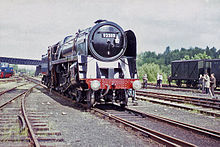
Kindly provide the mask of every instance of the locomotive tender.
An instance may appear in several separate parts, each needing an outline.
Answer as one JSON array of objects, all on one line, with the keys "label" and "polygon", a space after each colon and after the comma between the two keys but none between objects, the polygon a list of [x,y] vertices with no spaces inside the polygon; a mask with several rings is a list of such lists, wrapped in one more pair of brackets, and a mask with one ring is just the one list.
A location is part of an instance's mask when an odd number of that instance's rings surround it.
[{"label": "locomotive tender", "polygon": [[199,78],[200,74],[203,75],[205,74],[203,73],[208,73],[210,77],[211,73],[214,73],[216,78],[216,86],[220,86],[220,59],[200,59],[198,60],[182,60],[172,61],[171,66],[171,79],[175,81],[176,81],[177,86],[180,87],[182,83],[185,83],[187,87],[194,86],[192,87],[197,87],[198,81],[199,83]]},{"label": "locomotive tender", "polygon": [[135,90],[140,89],[141,88],[141,84],[137,77],[136,60],[136,39],[135,35],[131,30],[125,31],[118,25],[116,23],[104,20],[97,20],[94,26],[77,32],[76,35],[71,35],[66,37],[61,41],[49,47],[48,48],[48,53],[42,56],[41,70],[44,71],[42,81],[43,84],[73,98],[78,102],[86,102],[89,108],[93,106],[98,102],[117,102],[123,107],[127,105],[128,97],[135,97]]}]

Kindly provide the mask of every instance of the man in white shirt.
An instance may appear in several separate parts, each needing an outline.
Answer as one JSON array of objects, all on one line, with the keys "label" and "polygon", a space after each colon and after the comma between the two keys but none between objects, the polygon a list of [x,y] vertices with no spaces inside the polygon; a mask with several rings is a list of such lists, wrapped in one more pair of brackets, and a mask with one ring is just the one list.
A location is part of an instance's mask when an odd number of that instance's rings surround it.
[{"label": "man in white shirt", "polygon": [[161,73],[159,76],[159,85],[160,89],[162,87],[162,83],[163,77]]}]

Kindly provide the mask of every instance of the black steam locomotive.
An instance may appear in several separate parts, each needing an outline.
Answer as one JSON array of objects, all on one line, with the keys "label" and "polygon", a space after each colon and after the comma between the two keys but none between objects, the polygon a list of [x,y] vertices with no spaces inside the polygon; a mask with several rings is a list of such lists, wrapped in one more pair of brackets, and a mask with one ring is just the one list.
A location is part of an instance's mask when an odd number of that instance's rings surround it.
[{"label": "black steam locomotive", "polygon": [[100,102],[118,102],[123,107],[127,105],[128,97],[135,97],[135,90],[141,88],[141,84],[137,77],[136,60],[136,39],[135,35],[131,30],[125,31],[118,25],[116,23],[104,20],[98,20],[93,27],[88,28],[84,30],[80,30],[74,35],[67,36],[61,41],[51,46],[49,45],[47,54],[42,56],[41,70],[44,71],[42,81],[42,83],[53,89],[74,99],[78,102],[86,102],[89,108]]}]

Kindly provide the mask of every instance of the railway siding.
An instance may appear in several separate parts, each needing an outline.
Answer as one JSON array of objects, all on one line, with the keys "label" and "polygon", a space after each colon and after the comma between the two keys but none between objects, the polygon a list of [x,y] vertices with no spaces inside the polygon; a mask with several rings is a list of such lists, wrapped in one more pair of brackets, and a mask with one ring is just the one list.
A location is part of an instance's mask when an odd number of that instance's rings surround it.
[{"label": "railway siding", "polygon": [[85,108],[82,108],[72,100],[68,98],[64,98],[64,96],[57,95],[56,92],[49,93],[46,89],[39,88],[36,90],[35,88],[34,96],[38,98],[35,103],[37,105],[38,109],[44,112],[50,116],[48,120],[52,122],[52,126],[61,130],[62,135],[65,139],[68,145],[75,146],[107,146],[105,145],[112,146],[158,146],[158,143],[150,139],[143,140],[143,137],[138,137],[128,132],[113,125],[107,121],[100,119],[93,115],[87,112],[85,112]]},{"label": "railway siding", "polygon": [[[187,92],[198,93],[202,93],[201,90],[188,88],[184,87],[179,88],[179,87],[172,85],[171,87],[167,84],[163,84],[163,87],[159,88],[161,90],[165,90],[163,91],[167,90],[177,92]],[[146,88],[148,89],[159,89],[157,88],[155,83],[148,83],[148,85],[151,85]],[[220,94],[219,88],[218,90],[215,90],[215,94]]]},{"label": "railway siding", "polygon": [[[127,126],[128,126],[135,130],[139,131],[141,130],[136,129],[136,127],[146,131],[148,132],[145,136],[148,134],[151,139],[151,137],[157,140],[152,134],[153,134],[168,141],[168,142],[163,142],[162,140],[158,141],[161,142],[166,145],[171,146],[174,144],[167,143],[170,142],[182,146],[215,146],[220,143],[219,140],[220,137],[219,134],[213,134],[213,138],[211,137],[210,137],[209,133],[204,136],[203,131],[202,131],[198,134],[193,131],[198,130],[200,129],[193,129],[193,127],[186,127],[182,125],[175,125],[169,122],[173,120],[171,120],[162,122],[159,118],[155,119],[155,116],[148,117],[150,116],[144,114],[140,114],[140,112],[135,112],[135,110],[125,109],[125,110],[115,105],[100,105],[99,104],[98,109],[105,111],[103,112],[99,112],[99,110],[95,110],[98,108],[91,109],[97,112],[101,113],[106,117],[108,117]],[[141,132],[145,134],[146,133],[141,131]],[[200,133],[203,134],[203,135],[200,135]],[[129,126],[132,125],[133,127]],[[200,139],[203,138],[202,140]]]},{"label": "railway siding", "polygon": [[[215,145],[219,143],[214,140],[212,140],[212,141],[206,138],[205,140],[203,137],[203,136],[198,135],[198,136],[194,137],[196,136],[191,137],[192,138],[196,138],[196,140],[190,142],[194,143],[192,144],[188,144],[191,146],[195,146],[193,144],[197,145],[202,146],[206,146],[208,144]],[[135,121],[141,121],[144,119],[140,116],[133,115],[127,114],[120,114],[116,117],[120,117],[118,119],[124,118],[124,117],[129,120],[134,120],[135,117]],[[166,129],[168,129],[168,126],[167,128],[165,124],[164,126],[161,131],[159,128],[159,132],[168,133],[166,132],[170,133],[172,134],[170,135],[174,134],[179,133],[181,134],[182,132],[184,135],[179,135],[183,137],[185,134],[185,131],[170,131],[170,132]],[[125,131],[126,130],[129,132],[133,132],[133,129],[128,128],[130,127],[125,127]],[[149,124],[161,125],[158,122],[150,121],[151,123]],[[148,139],[149,135],[150,134],[144,134],[146,135],[142,134],[142,135],[137,132],[140,136],[147,137]],[[191,133],[190,131],[190,135],[186,135],[186,136],[187,136],[189,137],[184,139],[188,140],[189,139],[191,135]],[[203,141],[200,141],[200,142],[197,140],[201,140],[201,138],[203,138]],[[48,104],[45,102],[43,102],[43,104]],[[119,126],[124,126],[120,124],[119,124]],[[159,127],[153,127],[157,129]],[[131,106],[130,104],[129,108]],[[137,106],[135,107],[140,107],[138,106]],[[173,144],[174,146],[176,145],[174,144]],[[140,102],[139,100],[138,103]],[[162,124],[161,126],[163,126]]]},{"label": "railway siding", "polygon": [[154,92],[147,90],[149,91],[144,90],[146,91],[137,91],[137,99],[144,100],[152,102],[175,107],[197,112],[210,115],[212,116],[219,117],[220,115],[220,100],[216,99],[212,99],[208,98],[195,96],[175,94],[171,94],[167,92]]},{"label": "railway siding", "polygon": [[139,97],[135,97],[138,99],[147,101],[160,104],[174,107],[188,110],[201,113],[203,114],[212,115],[210,116],[220,117],[220,111],[218,110],[214,110],[210,108],[205,108],[201,107],[188,104],[173,102],[171,102],[164,100],[160,100],[153,98],[142,96],[137,96]]},{"label": "railway siding", "polygon": [[[25,85],[19,86],[22,90],[15,89],[11,89],[2,93],[0,98],[0,109],[1,113],[0,120],[0,145],[5,147],[10,146],[28,146],[32,145],[37,147],[44,146],[67,146],[62,142],[64,141],[61,135],[58,131],[54,132],[50,132],[50,129],[45,119],[49,115],[46,115],[42,112],[38,112],[37,108],[34,108],[31,106],[27,109],[25,98],[33,104],[32,98],[36,99],[36,97],[29,98],[29,95],[34,87],[32,88],[33,84],[29,84],[24,86]],[[18,93],[21,93],[16,96],[14,96]],[[36,132],[40,130],[40,133]]]}]

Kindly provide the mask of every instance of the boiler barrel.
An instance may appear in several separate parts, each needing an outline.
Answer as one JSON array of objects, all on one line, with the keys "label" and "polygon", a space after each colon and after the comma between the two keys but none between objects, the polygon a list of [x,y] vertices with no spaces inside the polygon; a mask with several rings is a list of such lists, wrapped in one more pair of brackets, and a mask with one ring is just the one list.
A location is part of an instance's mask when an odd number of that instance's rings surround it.
[{"label": "boiler barrel", "polygon": [[68,39],[67,36],[64,40],[64,42],[61,46],[61,56],[64,57],[74,54],[72,53],[73,51],[73,39],[75,39],[71,36],[68,36]]}]

